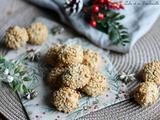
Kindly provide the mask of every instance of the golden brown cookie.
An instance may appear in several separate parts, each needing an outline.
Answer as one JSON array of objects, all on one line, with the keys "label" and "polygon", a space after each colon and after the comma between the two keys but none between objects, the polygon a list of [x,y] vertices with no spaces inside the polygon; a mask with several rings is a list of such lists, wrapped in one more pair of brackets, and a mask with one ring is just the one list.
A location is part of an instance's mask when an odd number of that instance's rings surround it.
[{"label": "golden brown cookie", "polygon": [[15,49],[17,49],[21,48],[21,47],[26,45],[26,43],[28,40],[28,36],[27,32],[25,28],[21,28],[18,26],[13,26],[15,27],[10,27],[8,31],[6,33],[4,43],[5,43],[7,47]]},{"label": "golden brown cookie", "polygon": [[83,63],[84,65],[88,66],[88,67],[92,72],[96,72],[101,66],[101,56],[96,53],[98,52],[94,51],[93,51],[89,49],[88,50],[84,52]]},{"label": "golden brown cookie", "polygon": [[76,89],[84,87],[88,82],[90,78],[90,71],[87,66],[81,64],[75,63],[76,64],[72,64],[67,67],[63,75],[62,76],[62,81],[64,85],[69,87],[73,89]]},{"label": "golden brown cookie", "polygon": [[144,82],[142,83],[136,87],[134,94],[135,101],[142,106],[147,106],[149,103],[149,105],[155,102],[156,99],[157,101],[158,95],[159,90],[157,86],[154,82]]},{"label": "golden brown cookie", "polygon": [[142,69],[141,71],[142,73],[143,80],[146,81],[154,82],[159,85],[160,85],[160,62],[155,60],[150,63],[145,64]]},{"label": "golden brown cookie", "polygon": [[82,46],[80,45],[72,45],[69,43],[67,44],[66,44],[62,47],[58,53],[58,58],[60,67],[61,66],[67,66],[73,63],[82,63],[83,57],[83,53]]},{"label": "golden brown cookie", "polygon": [[62,87],[62,74],[64,73],[65,69],[66,68],[60,67],[58,68],[54,68],[49,74],[48,79],[51,86],[57,89],[60,89],[58,88]]},{"label": "golden brown cookie", "polygon": [[48,29],[47,28],[43,23],[39,22],[35,22],[31,24],[27,29],[27,30],[29,37],[29,43],[35,45],[40,45],[44,43],[47,39],[48,35]]},{"label": "golden brown cookie", "polygon": [[81,97],[81,95],[78,91],[78,93],[74,90],[70,88],[66,87],[62,87],[64,88],[60,88],[57,92],[56,90],[53,94],[53,97],[51,101],[53,105],[58,109],[56,110],[63,111],[66,113],[69,113],[79,106],[79,100]]},{"label": "golden brown cookie", "polygon": [[53,67],[58,66],[58,58],[57,60],[58,54],[57,55],[58,51],[62,48],[62,45],[61,44],[57,44],[55,45],[54,45],[47,51],[46,56],[49,63],[49,65],[50,63]]},{"label": "golden brown cookie", "polygon": [[99,95],[103,95],[104,92],[106,88],[107,84],[107,79],[106,81],[105,75],[104,77],[101,73],[97,72],[95,72],[91,74],[91,76],[90,80],[87,84],[87,85],[82,88],[82,91],[88,94],[88,95],[92,95],[90,96],[95,97]]}]

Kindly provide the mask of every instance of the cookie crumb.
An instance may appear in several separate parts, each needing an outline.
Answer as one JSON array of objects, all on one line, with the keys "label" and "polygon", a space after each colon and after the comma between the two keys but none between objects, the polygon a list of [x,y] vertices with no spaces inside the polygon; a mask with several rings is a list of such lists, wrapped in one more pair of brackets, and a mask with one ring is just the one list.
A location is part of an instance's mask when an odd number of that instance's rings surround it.
[{"label": "cookie crumb", "polygon": [[7,15],[11,15],[11,11],[7,11]]},{"label": "cookie crumb", "polygon": [[108,61],[105,61],[106,64]]},{"label": "cookie crumb", "polygon": [[111,90],[113,88],[109,87],[108,90]]}]

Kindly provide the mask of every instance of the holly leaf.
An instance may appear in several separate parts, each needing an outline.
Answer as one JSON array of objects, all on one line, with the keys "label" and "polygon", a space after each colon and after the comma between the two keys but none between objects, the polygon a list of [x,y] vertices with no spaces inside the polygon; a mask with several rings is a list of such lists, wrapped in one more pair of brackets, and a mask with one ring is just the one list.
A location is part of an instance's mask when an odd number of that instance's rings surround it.
[{"label": "holly leaf", "polygon": [[23,85],[22,87],[25,93],[28,93],[29,92],[26,86],[27,85]]},{"label": "holly leaf", "polygon": [[29,70],[25,70],[20,72],[20,76],[24,76],[28,71],[29,73]]},{"label": "holly leaf", "polygon": [[33,79],[29,77],[24,77],[23,80],[26,81],[31,81]]},{"label": "holly leaf", "polygon": [[21,64],[20,66],[15,69],[14,72],[16,74],[21,70],[22,66]]}]

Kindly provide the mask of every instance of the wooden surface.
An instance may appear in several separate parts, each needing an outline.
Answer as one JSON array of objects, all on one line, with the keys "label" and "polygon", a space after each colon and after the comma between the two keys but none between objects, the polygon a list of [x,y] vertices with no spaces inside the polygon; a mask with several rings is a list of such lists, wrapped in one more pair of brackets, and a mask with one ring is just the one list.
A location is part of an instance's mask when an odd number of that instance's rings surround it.
[{"label": "wooden surface", "polygon": [[[22,0],[0,0],[0,21],[10,15],[17,10],[20,9],[24,7],[26,3]],[[0,120],[6,120],[6,119],[0,112]]]},{"label": "wooden surface", "polygon": [[10,15],[17,10],[23,8],[25,5],[26,4],[24,0],[0,0],[0,20],[1,20]]}]

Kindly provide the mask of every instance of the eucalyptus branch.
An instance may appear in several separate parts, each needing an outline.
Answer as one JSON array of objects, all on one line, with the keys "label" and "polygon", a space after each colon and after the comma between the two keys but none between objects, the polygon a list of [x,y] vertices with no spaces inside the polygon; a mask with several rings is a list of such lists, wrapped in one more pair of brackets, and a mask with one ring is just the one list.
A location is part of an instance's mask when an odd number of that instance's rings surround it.
[{"label": "eucalyptus branch", "polygon": [[1,88],[2,81],[8,83],[10,87],[14,89],[13,93],[17,91],[17,90],[21,92],[21,88],[23,88],[23,91],[26,93],[28,93],[28,89],[24,83],[33,80],[29,77],[25,76],[29,71],[30,70],[21,70],[23,66],[19,64],[22,64],[25,58],[28,57],[29,54],[25,54],[21,56],[20,55],[19,59],[15,60],[8,60],[0,55],[0,86]]}]

